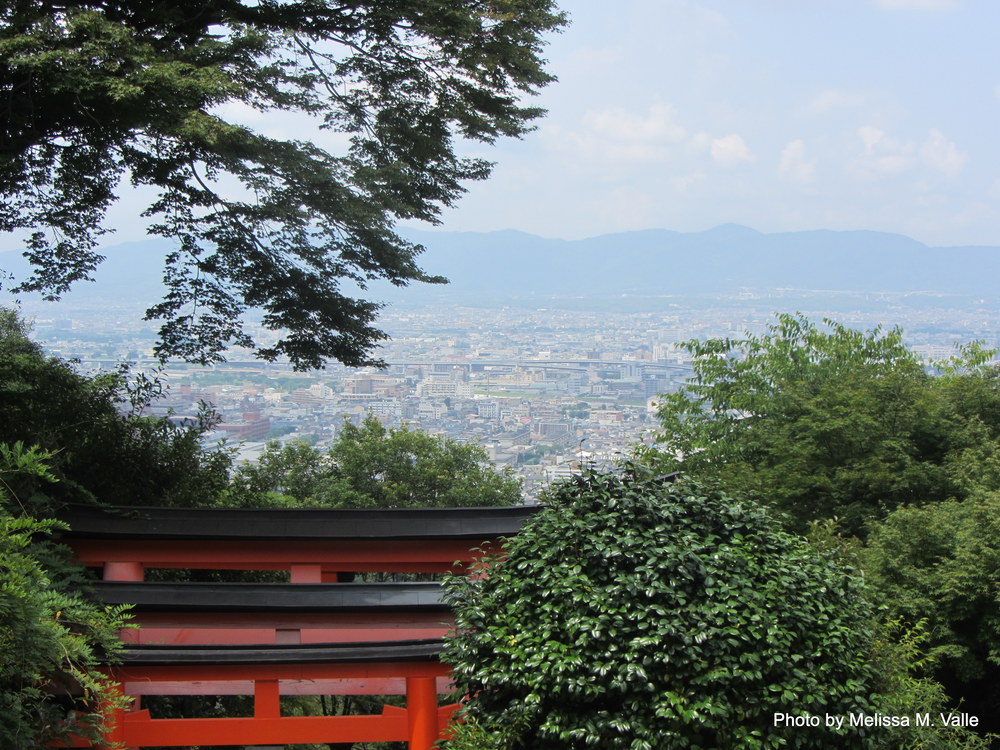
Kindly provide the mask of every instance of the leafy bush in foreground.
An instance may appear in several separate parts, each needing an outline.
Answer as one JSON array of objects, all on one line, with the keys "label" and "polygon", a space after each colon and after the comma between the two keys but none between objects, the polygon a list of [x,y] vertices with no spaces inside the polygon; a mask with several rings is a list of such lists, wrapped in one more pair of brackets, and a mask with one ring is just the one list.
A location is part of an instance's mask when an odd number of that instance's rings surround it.
[{"label": "leafy bush in foreground", "polygon": [[490,559],[488,576],[477,581],[455,576],[447,587],[456,616],[456,632],[446,648],[445,660],[453,665],[456,684],[470,696],[465,715],[493,735],[496,748],[673,748],[868,747],[875,739],[859,729],[775,726],[774,713],[844,716],[875,711],[869,698],[875,674],[867,662],[872,643],[871,614],[859,580],[802,540],[785,533],[762,509],[690,483],[641,482],[634,477],[592,473],[555,488],[546,506],[506,547],[506,556]]}]

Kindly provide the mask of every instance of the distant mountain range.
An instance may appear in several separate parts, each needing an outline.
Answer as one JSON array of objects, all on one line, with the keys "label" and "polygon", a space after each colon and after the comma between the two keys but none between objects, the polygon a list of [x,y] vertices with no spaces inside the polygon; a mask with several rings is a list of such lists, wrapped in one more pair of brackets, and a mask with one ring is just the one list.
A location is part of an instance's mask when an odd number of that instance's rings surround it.
[{"label": "distant mountain range", "polygon": [[1000,295],[1000,247],[930,247],[902,235],[863,231],[813,231],[767,234],[729,223],[698,234],[651,230],[614,234],[576,241],[552,240],[513,231],[486,233],[413,233],[409,235],[429,248],[423,259],[425,267],[449,276],[454,289],[531,294],[584,295],[634,294],[638,295],[728,293],[745,288],[896,292],[926,291],[949,294]]},{"label": "distant mountain range", "polygon": [[[684,233],[665,230],[635,231],[572,241],[548,239],[512,230],[486,233],[462,233],[404,230],[404,236],[428,248],[419,261],[428,272],[445,275],[452,282],[445,286],[416,285],[403,289],[375,284],[368,294],[387,301],[426,304],[437,302],[468,303],[544,297],[590,297],[725,294],[747,289],[764,290],[782,289],[904,293],[908,292],[995,297],[1000,293],[1000,246],[930,247],[902,235],[865,231],[810,231],[767,234],[729,223],[704,232]],[[106,248],[107,261],[99,268],[96,284],[82,284],[69,295],[72,300],[101,299],[152,301],[159,295],[162,258],[168,246],[163,240],[153,239]],[[22,277],[27,267],[17,253],[0,252],[0,268]]]}]

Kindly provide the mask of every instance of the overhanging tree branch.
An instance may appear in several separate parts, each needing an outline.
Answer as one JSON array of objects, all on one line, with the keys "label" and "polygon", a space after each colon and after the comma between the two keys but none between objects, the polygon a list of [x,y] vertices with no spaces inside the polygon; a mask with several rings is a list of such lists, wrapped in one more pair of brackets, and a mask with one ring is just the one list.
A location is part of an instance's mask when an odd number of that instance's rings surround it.
[{"label": "overhanging tree branch", "polygon": [[[135,187],[152,187],[159,195],[141,215],[155,220],[148,231],[174,240],[181,251],[166,256],[167,298],[148,312],[162,320],[160,354],[216,362],[230,344],[254,344],[228,316],[252,307],[263,310],[265,325],[281,333],[277,344],[255,352],[266,360],[286,355],[296,367],[319,367],[330,358],[364,364],[383,333],[372,326],[379,306],[340,295],[338,279],[442,282],[415,264],[422,247],[402,240],[392,228],[400,218],[433,221],[464,192],[463,182],[487,177],[491,165],[455,155],[456,137],[492,142],[498,137],[523,135],[542,111],[522,106],[514,92],[532,93],[551,80],[539,55],[544,35],[565,23],[551,0],[365,0],[347,5],[308,0],[271,3],[231,0],[52,3],[27,0],[0,10],[0,231],[29,231],[28,254],[37,271],[16,288],[59,296],[101,261],[95,250],[118,182],[126,173]],[[306,142],[272,140],[217,115],[226,102],[308,115],[352,137],[347,152],[335,155]],[[253,197],[253,202],[225,201],[190,166],[204,163],[208,180],[230,176]],[[209,278],[192,276],[184,265],[190,258],[213,259]],[[192,317],[178,304],[194,295],[208,295],[213,302]]]}]

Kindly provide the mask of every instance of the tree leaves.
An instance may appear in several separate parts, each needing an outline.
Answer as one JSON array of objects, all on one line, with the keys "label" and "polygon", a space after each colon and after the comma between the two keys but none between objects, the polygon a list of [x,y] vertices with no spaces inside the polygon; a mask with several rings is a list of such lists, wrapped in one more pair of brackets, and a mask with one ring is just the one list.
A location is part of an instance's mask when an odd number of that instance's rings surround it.
[{"label": "tree leaves", "polygon": [[99,667],[113,661],[120,648],[118,630],[126,625],[128,607],[104,608],[86,599],[80,591],[81,576],[56,546],[44,537],[65,528],[59,521],[35,519],[23,512],[34,486],[55,480],[46,462],[52,454],[20,443],[0,446],[0,650],[5,656],[0,662],[0,744],[9,748],[39,747],[72,734],[97,740],[101,737],[103,705],[122,706],[123,702]]},{"label": "tree leaves", "polygon": [[[794,738],[771,721],[774,711],[845,713],[870,709],[866,688],[874,677],[866,663],[872,634],[860,581],[785,532],[759,508],[689,483],[670,485],[600,474],[590,474],[554,489],[545,508],[505,545],[504,556],[492,559],[485,580],[451,579],[446,586],[456,614],[456,630],[445,651],[458,686],[470,696],[466,713],[512,748],[776,747]],[[794,736],[798,747],[865,746],[863,737],[820,730]]]},{"label": "tree leaves", "polygon": [[[486,142],[527,132],[542,110],[521,106],[519,99],[551,81],[539,58],[543,35],[565,22],[549,0],[455,0],[383,0],[342,6],[323,2],[253,3],[207,2],[180,9],[173,3],[78,3],[58,9],[37,0],[0,8],[0,94],[5,100],[0,131],[0,231],[28,230],[27,254],[37,271],[16,288],[57,297],[78,280],[88,278],[102,257],[95,251],[121,179],[159,193],[144,215],[152,219],[151,232],[177,241],[165,267],[166,298],[148,309],[147,318],[164,320],[158,354],[203,362],[219,361],[230,344],[249,347],[267,361],[286,356],[297,368],[321,367],[330,357],[350,365],[373,363],[370,352],[385,335],[372,325],[379,306],[344,293],[340,282],[443,282],[415,265],[422,248],[400,238],[392,228],[398,219],[433,221],[464,192],[463,181],[485,179],[489,163],[455,155],[456,136]],[[223,104],[295,113],[351,137],[346,152],[336,155],[303,141],[266,136],[222,117]],[[285,334],[262,347],[245,332],[241,317],[250,309],[264,310],[264,328]]]},{"label": "tree leaves", "polygon": [[837,517],[846,531],[862,535],[865,523],[902,504],[942,500],[958,490],[955,479],[961,475],[956,450],[985,450],[968,434],[986,417],[993,431],[1000,427],[996,406],[1000,392],[1000,381],[975,348],[952,364],[953,371],[935,378],[903,343],[901,330],[860,332],[828,320],[816,325],[800,315],[779,315],[763,336],[690,342],[685,346],[695,355],[693,378],[676,393],[665,396],[660,404],[660,451],[646,455],[666,471],[682,469],[696,476],[713,476],[786,514],[794,528],[802,531],[810,520]]},{"label": "tree leaves", "polygon": [[371,415],[359,427],[345,420],[337,440],[327,453],[302,444],[270,445],[257,462],[240,466],[234,474],[227,501],[240,505],[264,505],[272,502],[340,507],[466,507],[516,504],[520,499],[520,484],[509,469],[499,470],[489,464],[484,450],[477,445],[460,443],[405,428],[387,429]]}]

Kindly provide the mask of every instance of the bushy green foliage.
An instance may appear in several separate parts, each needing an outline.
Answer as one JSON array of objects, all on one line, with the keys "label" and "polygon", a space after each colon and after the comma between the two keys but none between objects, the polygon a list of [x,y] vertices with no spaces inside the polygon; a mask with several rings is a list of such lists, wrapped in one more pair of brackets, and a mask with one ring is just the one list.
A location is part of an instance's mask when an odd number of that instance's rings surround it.
[{"label": "bushy green foliage", "polygon": [[997,453],[1000,430],[1000,379],[995,368],[986,367],[982,350],[970,349],[953,362],[945,375],[934,378],[902,341],[901,330],[860,332],[829,320],[819,327],[800,315],[780,315],[763,336],[688,342],[685,346],[695,356],[693,377],[678,392],[663,397],[660,408],[659,452],[646,456],[665,471],[681,468],[690,475],[716,477],[734,491],[745,492],[785,513],[796,530],[803,530],[810,520],[835,517],[852,533],[863,534],[865,523],[900,505],[943,500],[982,478],[982,471],[974,467],[976,458]]},{"label": "bushy green foliage", "polygon": [[[350,365],[371,361],[371,350],[386,334],[372,326],[379,304],[346,295],[341,283],[445,281],[422,271],[414,261],[421,249],[393,231],[400,218],[433,221],[464,192],[463,181],[487,178],[492,164],[456,154],[455,139],[485,142],[526,133],[542,111],[519,101],[550,81],[540,57],[543,35],[565,22],[549,0],[361,0],[356,2],[213,0],[191,4],[111,0],[58,3],[25,0],[0,6],[0,190],[0,231],[27,231],[26,254],[37,270],[19,288],[57,296],[92,272],[102,258],[96,250],[122,178],[157,194],[143,214],[152,220],[151,232],[176,242],[165,262],[166,297],[147,311],[147,318],[163,319],[158,352],[202,362],[219,360],[227,345],[256,346],[240,320],[246,309],[263,309],[263,325],[284,335],[256,353],[266,360],[286,356],[299,368],[319,367],[330,357]],[[234,120],[244,111],[284,113],[339,135],[332,153],[315,143],[266,135]]]},{"label": "bushy green foliage", "polygon": [[1000,551],[996,548],[1000,532],[1000,495],[977,500],[951,501],[919,507],[902,507],[875,526],[861,555],[868,581],[890,614],[907,622],[927,621],[929,649],[937,674],[954,698],[963,700],[966,709],[979,716],[992,731],[1000,730],[1000,723],[994,719],[1000,700],[1000,596],[997,583],[1000,578]]},{"label": "bushy green foliage", "polygon": [[[877,677],[874,694],[880,713],[889,716],[914,716],[921,713],[935,717],[955,710],[962,701],[960,690],[952,697],[938,678],[943,654],[935,645],[935,635],[927,619],[917,619],[914,609],[901,616],[897,600],[898,593],[879,586],[870,573],[866,572],[866,590],[875,610],[875,636],[871,658]],[[981,725],[974,730],[967,727],[946,725],[937,720],[924,728],[915,725],[887,727],[880,735],[884,747],[918,750],[951,750],[961,748],[987,748],[996,737],[988,734],[989,715],[979,714]],[[808,540],[812,546],[833,555],[847,566],[865,571],[871,551],[859,539],[839,533],[834,518],[811,523]],[[968,711],[970,706],[962,703],[961,710]]]},{"label": "bushy green foliage", "polygon": [[469,695],[467,714],[506,748],[619,748],[659,750],[681,748],[862,747],[869,741],[855,731],[774,726],[774,712],[836,714],[873,710],[873,672],[868,663],[873,635],[861,581],[801,540],[781,531],[777,522],[757,506],[687,482],[672,484],[593,472],[554,488],[544,508],[506,545],[504,555],[491,559],[484,580],[455,577],[446,585],[457,623],[443,658],[453,666],[455,683]]},{"label": "bushy green foliage", "polygon": [[[909,626],[903,618],[890,618],[879,621],[871,658],[877,677],[875,686],[879,711],[886,716],[911,717],[910,724],[886,727],[879,734],[880,745],[890,750],[986,750],[997,737],[982,735],[967,727],[941,724],[939,714],[953,712],[956,707],[954,701],[949,698],[943,685],[932,677],[936,659],[928,650],[930,635],[925,620]],[[929,726],[918,726],[911,718],[918,714],[925,714],[933,718]],[[961,709],[966,712],[970,707],[964,704]]]},{"label": "bushy green foliage", "polygon": [[52,455],[19,444],[0,446],[0,655],[0,746],[14,750],[43,746],[47,742],[71,734],[97,739],[102,732],[102,709],[121,703],[98,667],[113,660],[119,647],[118,630],[126,624],[126,607],[104,608],[82,596],[81,578],[46,536],[66,527],[57,521],[32,519],[21,510],[22,499],[42,485],[57,480],[44,463]]},{"label": "bushy green foliage", "polygon": [[467,713],[459,713],[460,719],[450,724],[445,734],[445,739],[439,742],[437,747],[449,750],[510,750],[518,735],[518,729],[510,725],[501,728],[495,728],[491,731],[485,728],[475,719]]},{"label": "bushy green foliage", "polygon": [[[646,457],[662,470],[682,469],[693,476],[711,479],[778,509],[794,530],[813,526],[813,539],[863,569],[888,622],[896,624],[904,649],[906,628],[925,621],[927,657],[896,682],[898,692],[925,701],[936,695],[972,710],[991,731],[1000,696],[996,690],[997,637],[995,583],[1000,573],[1000,559],[993,553],[995,497],[1000,487],[1000,370],[989,363],[993,353],[975,344],[963,346],[951,360],[927,368],[903,344],[901,330],[860,332],[826,320],[820,327],[799,315],[780,315],[764,335],[687,343],[695,357],[693,378],[677,393],[663,398],[661,450]],[[837,536],[836,530],[872,540],[869,546]],[[886,638],[882,654],[893,653]]]},{"label": "bushy green foliage", "polygon": [[403,427],[388,429],[370,415],[359,427],[345,420],[337,440],[327,452],[299,443],[271,444],[258,461],[237,467],[227,496],[230,503],[241,505],[320,505],[330,507],[448,507],[510,505],[520,501],[520,484],[509,469],[497,469],[491,465],[485,452],[480,446],[460,443]]}]

